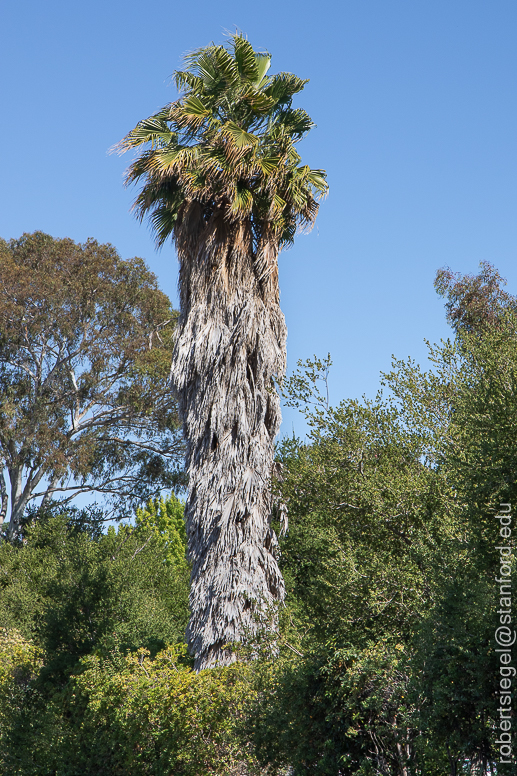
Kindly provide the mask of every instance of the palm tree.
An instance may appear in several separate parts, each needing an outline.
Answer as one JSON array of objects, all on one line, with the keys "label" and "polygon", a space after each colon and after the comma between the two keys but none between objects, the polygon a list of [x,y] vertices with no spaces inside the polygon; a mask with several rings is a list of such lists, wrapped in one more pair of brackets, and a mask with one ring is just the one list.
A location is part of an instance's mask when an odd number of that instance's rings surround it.
[{"label": "palm tree", "polygon": [[317,197],[327,192],[326,173],[304,166],[294,146],[314,124],[304,110],[291,108],[292,97],[308,83],[287,72],[268,77],[271,55],[255,52],[244,36],[234,35],[225,46],[212,44],[186,56],[186,71],[174,73],[181,97],[138,125],[118,144],[121,151],[145,147],[129,168],[126,182],[143,184],[134,206],[140,220],[148,215],[159,246],[172,236],[179,259],[180,318],[171,371],[171,382],[178,397],[187,447],[186,464],[190,482],[186,510],[189,553],[192,564],[191,615],[187,636],[198,669],[233,660],[230,644],[255,631],[266,610],[284,597],[284,586],[277,562],[277,539],[270,525],[271,505],[270,483],[275,441],[281,422],[280,403],[274,382],[284,375],[286,360],[286,325],[279,304],[277,258],[281,248],[292,243],[298,227],[311,227],[318,211]]}]

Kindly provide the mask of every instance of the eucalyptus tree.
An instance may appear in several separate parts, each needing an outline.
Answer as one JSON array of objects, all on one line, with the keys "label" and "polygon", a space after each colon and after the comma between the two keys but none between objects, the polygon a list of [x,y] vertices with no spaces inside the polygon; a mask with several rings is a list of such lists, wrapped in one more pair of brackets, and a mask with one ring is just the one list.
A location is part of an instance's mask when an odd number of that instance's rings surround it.
[{"label": "eucalyptus tree", "polygon": [[40,513],[47,511],[52,500],[66,505],[80,494],[99,493],[127,510],[163,490],[181,484],[183,448],[176,404],[170,394],[168,379],[171,341],[176,315],[167,297],[158,288],[156,278],[138,257],[123,262],[112,245],[101,245],[91,238],[83,245],[37,232],[6,242],[0,239],[0,527],[8,514],[7,536],[14,541],[19,535],[26,512],[38,504]]},{"label": "eucalyptus tree", "polygon": [[198,669],[233,660],[229,644],[256,630],[257,622],[274,603],[283,600],[284,586],[276,558],[277,539],[270,525],[271,504],[270,485],[275,439],[281,422],[280,403],[274,382],[284,375],[286,359],[286,325],[279,303],[277,258],[280,250],[293,242],[297,229],[311,227],[318,211],[317,198],[327,192],[326,172],[303,165],[295,146],[314,124],[304,110],[292,107],[292,99],[308,82],[286,72],[269,77],[270,54],[256,52],[245,38],[235,34],[225,46],[212,44],[186,56],[186,69],[174,75],[180,98],[140,123],[118,144],[121,151],[143,148],[128,170],[127,182],[142,184],[134,206],[139,219],[148,216],[159,246],[171,236],[179,258],[180,317],[170,376],[179,402],[187,448],[186,462],[190,485],[186,509],[189,555],[193,564],[188,639]]},{"label": "eucalyptus tree", "polygon": [[506,283],[496,268],[488,262],[482,261],[479,266],[481,271],[476,275],[454,273],[448,267],[438,270],[434,284],[438,294],[446,299],[445,307],[448,322],[456,332],[470,332],[487,333],[490,328],[500,326],[506,314],[517,309],[517,298],[504,290]]}]

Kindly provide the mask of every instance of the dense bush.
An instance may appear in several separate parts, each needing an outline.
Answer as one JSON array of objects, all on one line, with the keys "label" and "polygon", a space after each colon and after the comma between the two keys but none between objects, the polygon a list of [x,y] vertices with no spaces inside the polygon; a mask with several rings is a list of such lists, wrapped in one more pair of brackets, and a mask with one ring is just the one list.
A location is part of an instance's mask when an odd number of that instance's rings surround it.
[{"label": "dense bush", "polygon": [[25,776],[113,776],[117,774],[139,776],[144,774],[190,776],[239,773],[253,764],[251,748],[243,739],[243,723],[253,698],[249,669],[241,663],[196,674],[190,666],[183,646],[168,647],[152,658],[146,648],[124,654],[116,650],[104,655],[93,654],[81,659],[65,687],[50,686],[37,671],[40,664],[37,650],[16,634],[4,632],[0,644],[0,698],[2,702],[2,772]]},{"label": "dense bush", "polygon": [[85,658],[71,688],[74,704],[80,711],[81,725],[77,738],[81,753],[81,774],[168,774],[173,773],[179,776],[199,776],[231,773],[247,755],[239,735],[239,728],[251,698],[247,668],[241,664],[196,673],[184,662],[184,647],[165,649],[152,660],[147,650],[140,650],[125,657],[115,672],[111,662],[96,656]]},{"label": "dense bush", "polygon": [[188,615],[188,584],[189,570],[184,556],[170,563],[170,544],[176,548],[181,539],[177,532],[167,539],[167,534],[158,532],[143,519],[135,529],[128,526],[110,527],[106,533],[94,539],[88,532],[71,529],[66,515],[37,521],[27,528],[23,546],[14,546],[6,542],[0,545],[0,624],[6,627],[16,627],[25,638],[31,639],[47,653],[49,666],[62,674],[71,669],[80,658],[97,650],[108,650],[115,645],[132,650],[145,646],[155,651],[169,643],[182,641]]}]

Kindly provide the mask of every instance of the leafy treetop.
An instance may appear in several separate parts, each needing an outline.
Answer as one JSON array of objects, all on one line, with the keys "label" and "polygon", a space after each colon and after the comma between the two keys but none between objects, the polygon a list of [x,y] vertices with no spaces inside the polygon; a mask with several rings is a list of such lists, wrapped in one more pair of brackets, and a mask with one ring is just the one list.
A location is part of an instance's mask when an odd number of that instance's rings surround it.
[{"label": "leafy treetop", "polygon": [[156,279],[139,257],[123,262],[112,245],[102,245],[91,239],[81,245],[69,239],[55,239],[39,231],[8,242],[0,241],[0,466],[1,523],[7,512],[9,496],[4,470],[10,483],[11,534],[17,531],[27,506],[39,498],[45,508],[50,500],[60,498],[67,502],[79,493],[96,491],[122,500],[140,503],[162,488],[172,488],[178,479],[182,450],[175,403],[168,386],[171,344],[176,316],[168,298],[158,289]]},{"label": "leafy treetop", "polygon": [[442,268],[437,273],[435,281],[435,287],[439,295],[446,298],[446,310],[447,320],[456,332],[463,331],[471,332],[484,330],[499,323],[505,310],[515,310],[517,306],[517,299],[502,289],[506,283],[497,270],[488,262],[480,262],[480,272],[476,275],[454,273],[448,268]]}]

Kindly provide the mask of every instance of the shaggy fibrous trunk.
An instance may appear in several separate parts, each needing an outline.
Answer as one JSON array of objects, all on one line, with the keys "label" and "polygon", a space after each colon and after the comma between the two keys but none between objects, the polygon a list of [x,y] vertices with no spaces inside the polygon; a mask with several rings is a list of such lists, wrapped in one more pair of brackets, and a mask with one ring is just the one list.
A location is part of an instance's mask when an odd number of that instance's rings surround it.
[{"label": "shaggy fibrous trunk", "polygon": [[277,539],[270,525],[271,507],[270,484],[275,438],[281,424],[280,401],[272,380],[283,377],[285,366],[286,326],[279,304],[275,246],[265,243],[255,251],[244,227],[229,235],[222,219],[213,218],[194,238],[196,213],[191,211],[189,221],[182,226],[189,238],[177,240],[180,263],[181,314],[171,374],[180,405],[187,445],[186,464],[189,476],[189,490],[186,511],[189,556],[192,563],[190,604],[191,616],[187,634],[190,649],[196,656],[196,670],[231,662],[233,657],[228,645],[256,632],[260,619],[274,603],[284,600],[284,586],[276,556]]}]

